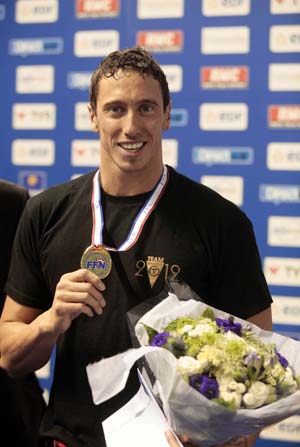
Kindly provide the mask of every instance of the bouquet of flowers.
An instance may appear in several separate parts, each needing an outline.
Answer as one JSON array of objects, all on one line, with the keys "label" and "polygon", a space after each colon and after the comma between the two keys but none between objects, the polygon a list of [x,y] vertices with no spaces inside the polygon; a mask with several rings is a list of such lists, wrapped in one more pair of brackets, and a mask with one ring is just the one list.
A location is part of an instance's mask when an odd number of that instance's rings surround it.
[{"label": "bouquet of flowers", "polygon": [[214,402],[234,410],[245,408],[258,408],[276,401],[291,394],[300,389],[300,376],[296,378],[286,358],[276,350],[276,345],[272,343],[265,343],[254,333],[252,328],[249,324],[243,325],[232,316],[225,318],[216,317],[212,309],[208,307],[202,314],[196,317],[179,317],[169,323],[159,332],[151,327],[144,325],[149,337],[149,345],[167,348],[177,359],[177,370],[182,374],[182,378],[199,393]]},{"label": "bouquet of flowers", "polygon": [[272,332],[263,330],[255,325],[193,299],[182,301],[172,292],[167,297],[153,307],[134,323],[135,336],[141,346],[86,367],[94,401],[98,404],[112,397],[124,388],[130,369],[138,359],[144,358],[155,380],[147,381],[153,394],[161,406],[169,424],[175,432],[188,434],[192,443],[206,447],[217,445],[242,436],[256,432],[300,412],[300,398],[299,379],[295,377],[300,373],[300,342]]}]

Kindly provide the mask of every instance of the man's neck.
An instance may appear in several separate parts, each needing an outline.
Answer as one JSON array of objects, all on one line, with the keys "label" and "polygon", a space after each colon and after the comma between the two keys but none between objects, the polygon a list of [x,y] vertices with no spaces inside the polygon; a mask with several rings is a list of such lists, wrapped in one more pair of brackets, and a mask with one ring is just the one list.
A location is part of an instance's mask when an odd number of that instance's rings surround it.
[{"label": "man's neck", "polygon": [[162,173],[163,167],[162,165],[160,171],[157,170],[147,175],[143,171],[139,172],[129,172],[119,173],[115,175],[110,174],[109,178],[106,178],[105,171],[101,173],[101,167],[100,170],[100,180],[102,189],[107,193],[114,196],[131,196],[141,194],[150,191],[154,188],[158,181]]}]

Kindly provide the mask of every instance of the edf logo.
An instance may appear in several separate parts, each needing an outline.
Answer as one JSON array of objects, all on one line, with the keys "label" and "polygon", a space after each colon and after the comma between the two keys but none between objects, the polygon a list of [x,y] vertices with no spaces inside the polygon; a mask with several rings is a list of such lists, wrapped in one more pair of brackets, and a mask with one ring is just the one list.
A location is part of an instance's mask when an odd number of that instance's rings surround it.
[{"label": "edf logo", "polygon": [[99,269],[97,268],[103,269],[107,266],[106,265],[105,261],[101,260],[98,260],[94,261],[88,261],[87,264],[87,268],[90,269]]}]

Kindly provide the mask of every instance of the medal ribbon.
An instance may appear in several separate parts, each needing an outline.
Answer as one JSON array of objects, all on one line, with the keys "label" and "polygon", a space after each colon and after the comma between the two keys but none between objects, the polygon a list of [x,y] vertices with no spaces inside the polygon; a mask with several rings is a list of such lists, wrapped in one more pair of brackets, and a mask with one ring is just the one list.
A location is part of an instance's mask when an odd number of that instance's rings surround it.
[{"label": "medal ribbon", "polygon": [[97,171],[93,179],[93,189],[91,205],[92,207],[93,220],[92,241],[92,245],[96,246],[100,245],[110,251],[125,251],[132,247],[136,243],[147,220],[152,212],[155,208],[163,193],[167,184],[169,177],[168,169],[164,164],[163,172],[152,193],[136,217],[133,223],[129,233],[125,241],[117,248],[107,246],[103,244],[103,236],[102,236],[104,221],[101,203],[101,190],[99,180],[99,174],[100,170]]}]

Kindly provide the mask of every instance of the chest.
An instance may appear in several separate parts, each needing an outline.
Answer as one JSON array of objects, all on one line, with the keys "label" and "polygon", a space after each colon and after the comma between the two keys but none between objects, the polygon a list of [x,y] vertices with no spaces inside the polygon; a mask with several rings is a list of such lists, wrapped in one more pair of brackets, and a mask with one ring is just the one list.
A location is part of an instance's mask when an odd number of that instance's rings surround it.
[{"label": "chest", "polygon": [[[112,271],[111,278],[117,279],[123,283],[126,278],[134,292],[140,294],[147,289],[149,294],[155,293],[163,287],[165,279],[169,276],[197,277],[200,271],[203,279],[206,275],[207,269],[207,257],[205,248],[197,234],[197,230],[187,216],[182,215],[178,216],[176,211],[171,211],[162,201],[153,211],[146,221],[142,223],[137,240],[133,246],[127,251],[111,252],[112,260]],[[62,274],[76,270],[80,267],[80,260],[83,252],[91,243],[93,219],[90,203],[86,202],[62,215],[53,226],[45,231],[42,242],[42,263],[44,272],[51,291],[55,290],[56,285]],[[103,210],[104,225],[102,237],[105,244],[111,247],[119,247],[128,237],[136,219],[145,201],[133,201],[124,203],[122,207],[118,204],[104,203]]]}]

